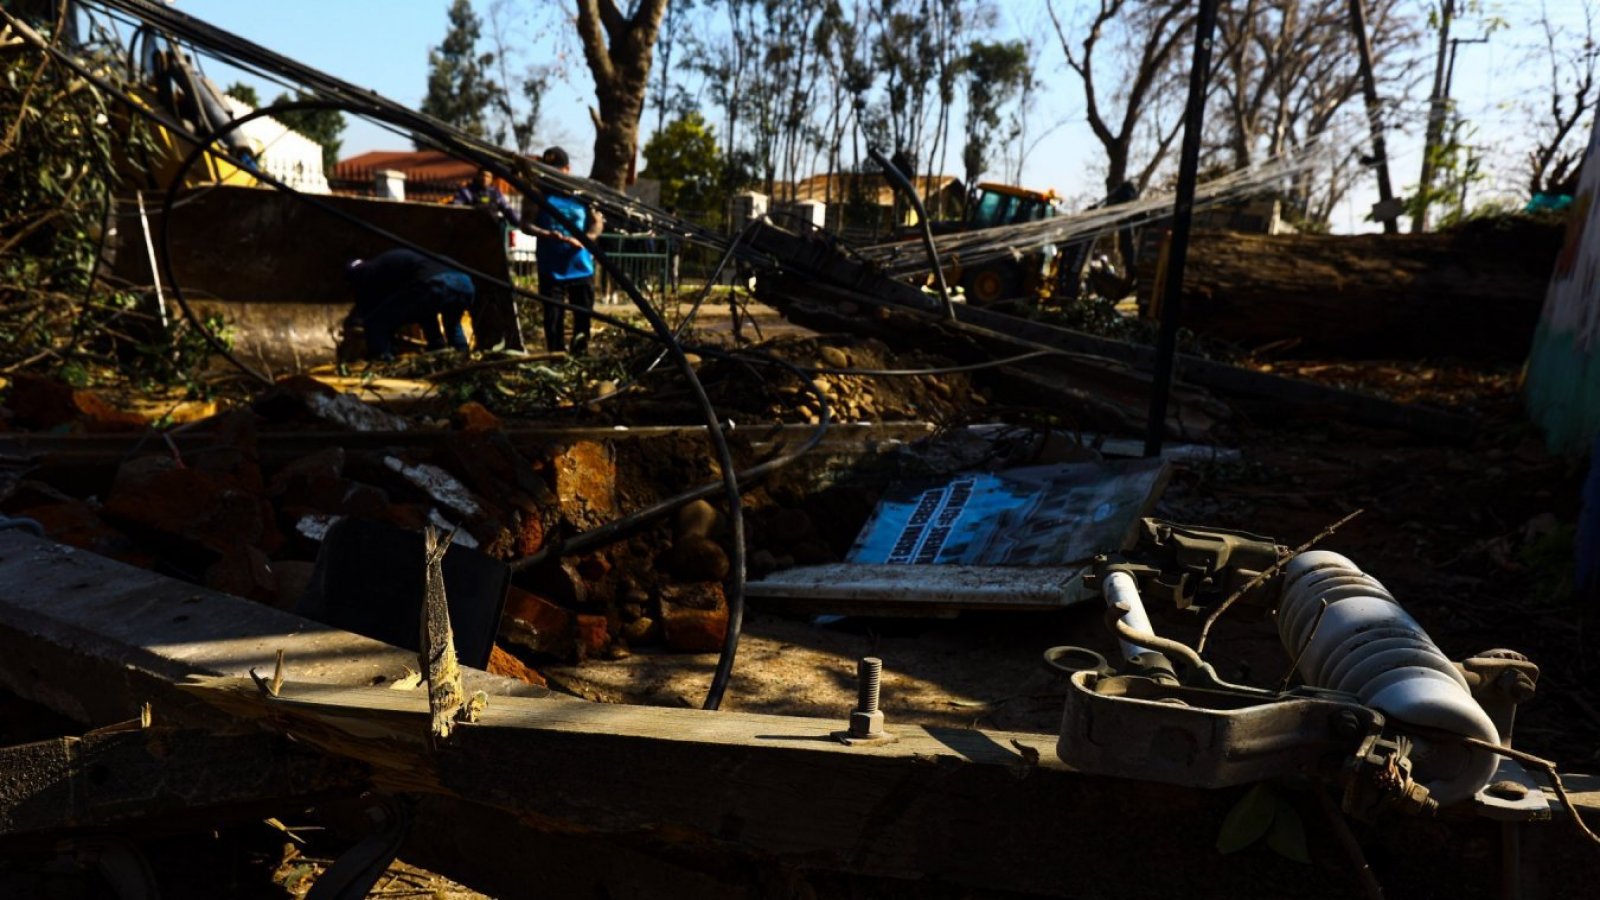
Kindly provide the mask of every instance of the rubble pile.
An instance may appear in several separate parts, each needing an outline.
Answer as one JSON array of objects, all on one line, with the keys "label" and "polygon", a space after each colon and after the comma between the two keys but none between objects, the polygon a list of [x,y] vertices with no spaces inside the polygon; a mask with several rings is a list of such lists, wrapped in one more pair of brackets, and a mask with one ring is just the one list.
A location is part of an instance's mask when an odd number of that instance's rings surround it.
[{"label": "rubble pile", "polygon": [[[92,463],[58,471],[35,460],[10,460],[0,473],[0,513],[35,520],[56,540],[285,610],[294,610],[313,578],[321,542],[334,522],[349,516],[415,531],[429,524],[455,533],[454,542],[507,562],[533,555],[564,538],[603,526],[623,515],[718,478],[702,435],[687,431],[640,438],[556,442],[508,427],[480,403],[467,402],[450,415],[448,429],[429,429],[302,375],[280,381],[252,403],[163,434],[94,394],[37,378],[12,385],[0,419],[8,430],[95,434],[122,432],[127,437]],[[729,618],[723,584],[730,571],[725,515],[712,504],[698,500],[660,522],[593,552],[554,558],[516,573],[506,598],[492,670],[542,683],[535,668],[544,662],[623,657],[632,647],[651,646],[686,652],[714,652],[722,646]],[[764,492],[750,522],[753,571],[835,558],[836,549],[818,538],[807,512],[784,508]],[[754,457],[746,441],[734,441],[742,465]],[[799,491],[782,494],[798,504]]]}]

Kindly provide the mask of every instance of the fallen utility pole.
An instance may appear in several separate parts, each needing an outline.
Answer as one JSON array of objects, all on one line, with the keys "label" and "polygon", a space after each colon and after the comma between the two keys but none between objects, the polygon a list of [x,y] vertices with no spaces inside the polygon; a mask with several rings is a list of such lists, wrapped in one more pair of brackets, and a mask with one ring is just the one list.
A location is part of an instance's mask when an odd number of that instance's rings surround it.
[{"label": "fallen utility pole", "polygon": [[[1390,400],[1178,353],[1175,377],[1191,384],[1235,396],[1315,409],[1319,415],[1333,415],[1364,424],[1410,432],[1432,438],[1456,440],[1472,435],[1477,423],[1469,416]],[[756,285],[761,301],[786,312],[807,304],[842,311],[869,307],[930,322],[937,319],[936,311],[912,287],[885,279],[878,280],[861,265],[858,271],[843,271],[854,264],[841,260],[829,262],[827,279],[806,271],[803,258],[790,253],[788,260],[801,259],[802,265],[790,265],[787,272],[763,274]],[[966,304],[956,304],[957,322],[948,326],[961,336],[1004,337],[1015,350],[1053,349],[1088,358],[1097,356],[1147,372],[1154,369],[1156,351],[1148,346],[1085,333]],[[835,312],[836,323],[882,336],[894,330],[888,324],[854,312]],[[800,239],[771,227],[751,238],[778,255]]]},{"label": "fallen utility pole", "polygon": [[[649,877],[706,887],[699,897],[755,898],[777,878],[821,870],[890,879],[904,891],[961,885],[973,890],[1075,896],[1253,896],[1269,883],[1280,897],[1348,897],[1356,882],[1335,841],[1311,841],[1313,859],[1330,877],[1306,879],[1301,866],[1266,852],[1242,859],[1214,852],[1215,833],[1239,794],[1083,775],[1054,759],[1055,735],[891,725],[895,743],[847,746],[837,741],[851,697],[843,696],[838,720],[565,702],[545,696],[491,696],[477,723],[460,723],[448,740],[430,748],[428,693],[388,687],[412,654],[36,538],[0,533],[0,580],[12,587],[0,601],[0,681],[23,695],[88,721],[120,721],[149,701],[160,721],[256,726],[370,769],[373,787],[421,796],[418,830],[404,855],[470,885],[512,893],[531,873],[587,895],[635,889]],[[1498,870],[1497,823],[1401,820],[1381,838],[1394,844],[1379,875],[1392,890],[1482,897]],[[1577,845],[1577,832],[1558,820],[1521,850],[1551,896],[1577,896],[1600,875],[1600,858]],[[248,668],[268,665],[283,645],[288,676],[273,694],[248,677]],[[1600,809],[1597,779],[1575,776],[1567,781],[1583,811]],[[1153,868],[1135,864],[1141,849],[1159,845],[1168,864]],[[500,680],[468,670],[467,685],[494,688]]]}]

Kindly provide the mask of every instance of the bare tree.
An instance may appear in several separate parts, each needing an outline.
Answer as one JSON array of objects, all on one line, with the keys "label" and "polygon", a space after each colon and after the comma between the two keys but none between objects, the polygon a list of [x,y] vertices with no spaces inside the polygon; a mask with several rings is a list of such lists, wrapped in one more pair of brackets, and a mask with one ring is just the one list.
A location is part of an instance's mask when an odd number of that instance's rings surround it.
[{"label": "bare tree", "polygon": [[[1216,84],[1220,109],[1208,119],[1209,141],[1227,152],[1234,167],[1243,167],[1325,139],[1327,143],[1360,143],[1360,120],[1352,108],[1361,86],[1345,0],[1240,0],[1224,8],[1219,15]],[[1416,43],[1418,33],[1399,0],[1367,0],[1366,13],[1374,58],[1374,75],[1379,84],[1393,85],[1407,77],[1415,63],[1408,49]],[[1349,188],[1354,171],[1352,155],[1329,155],[1327,166],[1299,177],[1286,198],[1305,225],[1322,226]]]},{"label": "bare tree", "polygon": [[668,0],[635,0],[631,17],[619,10],[614,0],[577,0],[577,27],[584,55],[595,84],[596,105],[589,110],[595,127],[594,160],[589,177],[615,188],[622,189],[631,175],[638,146],[638,125],[643,108],[656,37]]},{"label": "bare tree", "polygon": [[1584,154],[1587,129],[1578,127],[1586,116],[1592,118],[1596,100],[1596,57],[1600,53],[1595,34],[1595,9],[1593,0],[1580,0],[1584,30],[1576,41],[1552,22],[1546,2],[1541,2],[1539,20],[1544,39],[1542,52],[1549,69],[1547,106],[1534,116],[1535,143],[1527,158],[1528,188],[1534,194],[1569,192]]},{"label": "bare tree", "polygon": [[1182,122],[1181,109],[1174,115],[1163,102],[1183,92],[1165,90],[1174,74],[1180,51],[1192,34],[1193,4],[1182,0],[1097,0],[1086,26],[1080,32],[1069,29],[1057,12],[1054,0],[1047,7],[1068,66],[1082,83],[1087,123],[1106,154],[1106,184],[1108,191],[1131,179],[1140,189],[1146,187],[1179,132]]}]

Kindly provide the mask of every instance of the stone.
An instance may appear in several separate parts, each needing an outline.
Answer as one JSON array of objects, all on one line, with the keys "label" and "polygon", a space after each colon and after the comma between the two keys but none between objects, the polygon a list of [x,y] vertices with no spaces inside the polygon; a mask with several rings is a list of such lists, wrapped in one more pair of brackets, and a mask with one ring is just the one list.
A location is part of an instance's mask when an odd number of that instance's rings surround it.
[{"label": "stone", "polygon": [[632,646],[640,646],[660,641],[660,629],[657,621],[647,616],[642,616],[624,624],[620,635]]},{"label": "stone", "polygon": [[801,565],[815,565],[835,561],[835,557],[831,548],[824,542],[819,539],[813,538],[793,544],[791,553],[795,562]]},{"label": "stone", "polygon": [[686,581],[720,581],[726,578],[730,570],[730,563],[726,551],[716,542],[706,537],[694,536],[675,542],[668,554],[669,568],[675,576]]},{"label": "stone", "polygon": [[675,535],[680,540],[690,537],[709,537],[720,524],[721,516],[718,510],[710,503],[702,499],[691,502],[678,511],[675,518]]},{"label": "stone", "polygon": [[849,358],[843,350],[832,346],[823,346],[820,350],[820,355],[825,367],[837,369],[844,369],[849,367],[850,363]]},{"label": "stone", "polygon": [[456,408],[450,418],[450,424],[455,430],[467,432],[481,432],[499,430],[503,427],[501,420],[482,404],[476,401],[469,401]]},{"label": "stone", "polygon": [[310,584],[315,571],[315,563],[301,560],[277,560],[272,563],[272,568],[276,578],[276,595],[272,603],[277,608],[287,611],[294,611],[298,606],[301,598]]},{"label": "stone", "polygon": [[77,413],[73,400],[73,388],[57,379],[18,373],[11,384],[6,402],[14,425],[25,429],[50,430],[67,425],[75,420]]},{"label": "stone", "polygon": [[150,419],[143,415],[117,408],[95,392],[77,389],[73,394],[73,402],[85,430],[91,433],[121,433],[142,431],[150,425]]},{"label": "stone", "polygon": [[773,544],[792,545],[811,537],[814,533],[814,524],[808,515],[800,510],[784,508],[778,510],[767,519],[766,530]]},{"label": "stone", "polygon": [[752,579],[759,579],[776,570],[778,566],[776,557],[770,550],[763,548],[751,551],[747,557],[747,568],[749,575]]},{"label": "stone", "polygon": [[492,647],[486,670],[491,674],[514,678],[542,687],[548,687],[546,679],[536,670],[529,666],[511,652],[496,643]]},{"label": "stone", "polygon": [[573,614],[542,596],[513,585],[508,587],[501,620],[501,633],[503,638],[534,653],[564,659],[572,658],[575,651]]},{"label": "stone", "polygon": [[238,545],[223,552],[219,559],[208,568],[205,574],[206,586],[234,596],[269,604],[275,604],[278,597],[278,586],[272,564],[265,554],[255,547]]},{"label": "stone", "polygon": [[346,459],[344,447],[332,446],[287,463],[277,471],[267,483],[268,494],[276,498],[282,497],[297,487],[307,483],[342,480]]}]

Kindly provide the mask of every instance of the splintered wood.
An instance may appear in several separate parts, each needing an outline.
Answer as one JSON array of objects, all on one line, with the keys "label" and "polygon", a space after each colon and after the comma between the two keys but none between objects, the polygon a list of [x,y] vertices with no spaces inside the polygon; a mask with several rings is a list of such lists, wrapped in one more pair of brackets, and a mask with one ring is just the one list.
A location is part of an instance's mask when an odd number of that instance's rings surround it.
[{"label": "splintered wood", "polygon": [[430,717],[429,738],[435,746],[449,737],[454,726],[456,714],[464,705],[462,678],[453,643],[442,566],[442,562],[453,536],[453,532],[440,541],[437,529],[430,526],[424,529],[425,573],[425,587],[421,621],[420,661],[428,686]]}]

